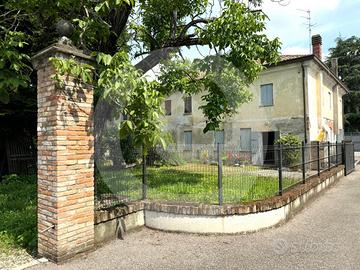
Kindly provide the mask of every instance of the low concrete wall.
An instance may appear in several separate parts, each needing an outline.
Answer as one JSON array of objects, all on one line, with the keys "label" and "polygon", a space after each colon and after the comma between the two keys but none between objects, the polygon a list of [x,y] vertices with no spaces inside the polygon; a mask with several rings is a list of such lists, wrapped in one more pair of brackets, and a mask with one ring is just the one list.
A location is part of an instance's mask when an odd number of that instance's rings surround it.
[{"label": "low concrete wall", "polygon": [[103,210],[99,210],[95,211],[95,243],[98,244],[117,238],[122,238],[124,233],[140,228],[144,226],[144,217],[143,202],[136,202],[129,205],[119,206],[109,209]]},{"label": "low concrete wall", "polygon": [[259,202],[241,206],[228,206],[182,205],[167,205],[156,203],[145,203],[145,222],[146,226],[154,229],[169,231],[195,233],[237,233],[252,232],[271,227],[283,222],[300,209],[311,199],[338,180],[344,174],[343,165],[328,172],[324,172],[321,177],[315,177],[311,179],[304,185],[298,186],[281,196]]}]

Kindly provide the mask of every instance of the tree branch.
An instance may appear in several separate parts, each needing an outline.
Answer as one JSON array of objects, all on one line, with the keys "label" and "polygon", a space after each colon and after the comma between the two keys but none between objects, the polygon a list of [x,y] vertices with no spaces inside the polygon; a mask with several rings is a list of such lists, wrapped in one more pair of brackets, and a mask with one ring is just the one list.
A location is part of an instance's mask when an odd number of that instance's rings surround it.
[{"label": "tree branch", "polygon": [[199,18],[201,19],[197,19],[193,20],[186,25],[184,27],[180,33],[179,37],[181,38],[185,36],[186,32],[193,26],[198,25],[196,24],[202,23],[206,24],[210,22],[214,21],[214,18],[207,19],[203,18]]}]

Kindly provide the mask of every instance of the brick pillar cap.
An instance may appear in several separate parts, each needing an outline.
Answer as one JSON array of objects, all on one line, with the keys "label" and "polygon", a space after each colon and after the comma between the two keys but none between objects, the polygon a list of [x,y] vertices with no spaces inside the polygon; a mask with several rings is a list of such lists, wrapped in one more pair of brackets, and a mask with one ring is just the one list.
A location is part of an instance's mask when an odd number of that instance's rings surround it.
[{"label": "brick pillar cap", "polygon": [[50,56],[71,55],[76,57],[80,60],[85,60],[91,62],[93,61],[93,58],[89,55],[86,54],[82,51],[71,45],[64,43],[60,40],[59,42],[55,43],[44,49],[39,52],[31,58],[33,65],[36,70],[40,66],[42,62],[46,57],[46,61]]}]

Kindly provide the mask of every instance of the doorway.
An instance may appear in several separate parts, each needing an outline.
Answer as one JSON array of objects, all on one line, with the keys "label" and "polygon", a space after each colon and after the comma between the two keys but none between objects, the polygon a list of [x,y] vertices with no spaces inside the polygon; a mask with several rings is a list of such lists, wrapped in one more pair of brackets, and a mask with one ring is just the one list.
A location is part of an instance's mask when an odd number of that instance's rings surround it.
[{"label": "doorway", "polygon": [[270,131],[272,132],[262,132],[263,152],[264,161],[263,163],[267,165],[274,165],[276,164],[275,155],[275,142],[278,137],[278,132]]}]

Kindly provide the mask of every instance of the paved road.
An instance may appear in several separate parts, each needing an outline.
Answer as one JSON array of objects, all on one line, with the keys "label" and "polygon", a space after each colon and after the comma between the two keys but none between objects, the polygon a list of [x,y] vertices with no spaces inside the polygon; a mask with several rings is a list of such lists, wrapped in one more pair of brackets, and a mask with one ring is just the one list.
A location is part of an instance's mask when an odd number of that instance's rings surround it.
[{"label": "paved road", "polygon": [[139,269],[251,269],[360,269],[360,172],[359,167],[356,172],[340,181],[323,195],[310,204],[302,211],[287,223],[279,227],[248,235],[222,236],[206,236],[158,232],[147,229],[128,235],[125,240],[118,240],[106,245],[90,254],[79,258],[61,266],[50,264],[39,265],[30,270],[56,270],[121,269],[127,270]]}]

